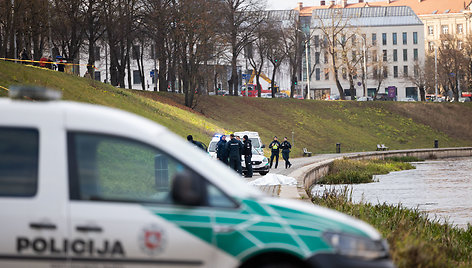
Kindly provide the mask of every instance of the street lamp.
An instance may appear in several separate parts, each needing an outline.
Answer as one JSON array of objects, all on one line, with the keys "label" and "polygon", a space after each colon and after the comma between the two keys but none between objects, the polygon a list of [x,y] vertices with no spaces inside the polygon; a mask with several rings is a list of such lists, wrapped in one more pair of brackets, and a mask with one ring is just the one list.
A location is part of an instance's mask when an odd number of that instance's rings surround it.
[{"label": "street lamp", "polygon": [[310,84],[309,65],[309,48],[308,44],[309,38],[309,34],[304,33],[304,32],[299,29],[296,30],[298,31],[304,35],[305,37],[304,44],[305,42],[305,55],[306,67],[307,85],[307,99],[310,99]]}]

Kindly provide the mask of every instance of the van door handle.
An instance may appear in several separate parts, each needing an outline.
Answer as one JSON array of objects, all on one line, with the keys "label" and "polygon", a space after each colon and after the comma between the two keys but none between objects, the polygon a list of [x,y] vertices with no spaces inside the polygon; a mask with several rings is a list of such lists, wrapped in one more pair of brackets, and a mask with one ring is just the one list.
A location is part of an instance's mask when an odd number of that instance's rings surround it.
[{"label": "van door handle", "polygon": [[104,230],[100,227],[96,226],[76,226],[76,230],[80,232],[101,232]]},{"label": "van door handle", "polygon": [[29,224],[30,228],[35,229],[42,229],[53,230],[57,228],[55,224],[47,223],[31,223]]}]

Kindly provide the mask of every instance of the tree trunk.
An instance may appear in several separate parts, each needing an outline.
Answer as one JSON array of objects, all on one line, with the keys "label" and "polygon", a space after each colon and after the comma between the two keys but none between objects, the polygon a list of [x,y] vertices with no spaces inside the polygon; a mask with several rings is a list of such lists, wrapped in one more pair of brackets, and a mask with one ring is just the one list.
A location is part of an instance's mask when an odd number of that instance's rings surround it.
[{"label": "tree trunk", "polygon": [[276,65],[273,65],[273,69],[271,79],[271,86],[272,98],[275,98],[275,93],[277,93],[275,87],[275,77],[277,69]]},{"label": "tree trunk", "polygon": [[333,69],[336,85],[338,89],[340,97],[341,100],[345,100],[345,97],[343,88],[339,81],[338,73],[338,69],[336,65],[336,58],[334,53],[330,53],[332,58],[333,65]]},{"label": "tree trunk", "polygon": [[424,86],[420,86],[419,89],[420,96],[420,100],[424,102],[425,101],[426,101],[425,95],[426,91],[425,93],[425,88]]},{"label": "tree trunk", "polygon": [[354,100],[356,95],[356,91],[354,83],[353,75],[350,72],[349,74],[349,78],[350,90],[351,100]]},{"label": "tree trunk", "polygon": [[232,73],[230,81],[231,81],[229,86],[230,88],[230,95],[237,96],[238,96],[238,83],[237,64],[237,57],[234,56],[236,55],[233,55],[232,60]]}]

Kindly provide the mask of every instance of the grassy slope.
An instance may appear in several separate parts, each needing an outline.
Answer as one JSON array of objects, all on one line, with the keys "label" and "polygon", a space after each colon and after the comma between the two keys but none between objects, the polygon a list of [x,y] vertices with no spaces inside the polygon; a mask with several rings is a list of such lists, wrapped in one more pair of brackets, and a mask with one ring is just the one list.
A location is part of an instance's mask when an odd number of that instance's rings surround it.
[{"label": "grassy slope", "polygon": [[[195,113],[181,105],[183,98],[179,94],[133,91],[121,89],[66,74],[24,66],[19,64],[0,62],[0,86],[8,87],[13,84],[33,84],[62,89],[65,99],[99,104],[123,109],[143,116],[162,124],[183,137],[192,133],[197,139],[208,143],[210,137],[214,132],[246,130],[254,130],[260,133],[265,144],[269,143],[273,135],[290,137],[293,130],[295,140],[292,156],[300,156],[303,146],[316,153],[334,152],[336,142],[342,143],[342,152],[375,150],[377,143],[384,143],[392,149],[421,148],[431,148],[435,139],[439,139],[441,147],[472,145],[472,104],[373,102],[333,102],[284,99],[262,99],[237,97],[201,96]],[[0,89],[0,96],[5,96],[6,92]]]},{"label": "grassy slope", "polygon": [[[471,103],[412,103],[390,102],[313,101],[290,99],[262,99],[237,97],[201,96],[196,110],[219,123],[223,128],[233,130],[257,130],[261,134],[264,143],[269,143],[273,135],[280,137],[287,136],[291,141],[291,133],[294,132],[295,147],[293,151],[295,155],[301,155],[301,148],[305,147],[316,153],[325,153],[334,152],[336,143],[342,143],[342,152],[353,151],[364,151],[375,150],[377,143],[385,144],[392,149],[423,148],[432,148],[435,139],[439,139],[440,147],[472,145],[472,107]],[[181,103],[183,98],[177,94],[161,93],[160,96]],[[454,118],[463,118],[458,121]]]},{"label": "grassy slope", "polygon": [[[129,90],[120,89],[105,84],[82,78],[54,71],[40,69],[32,67],[28,67],[20,64],[8,63],[0,61],[0,86],[6,87],[16,84],[29,84],[45,86],[62,90],[63,94],[63,99],[98,104],[123,109],[148,118],[157,122],[167,127],[176,133],[184,137],[191,132],[197,139],[206,140],[209,135],[222,130],[214,121],[192,112],[169,104],[154,101],[138,95]],[[0,88],[0,96],[7,96],[7,92]]]}]

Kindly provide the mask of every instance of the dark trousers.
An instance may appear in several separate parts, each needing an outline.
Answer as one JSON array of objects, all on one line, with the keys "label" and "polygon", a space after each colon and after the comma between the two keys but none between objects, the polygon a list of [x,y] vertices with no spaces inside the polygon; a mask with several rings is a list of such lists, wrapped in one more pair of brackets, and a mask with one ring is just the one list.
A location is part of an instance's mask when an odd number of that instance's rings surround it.
[{"label": "dark trousers", "polygon": [[241,161],[239,157],[237,158],[231,158],[229,159],[229,163],[230,167],[236,171],[240,174],[242,174],[242,170]]},{"label": "dark trousers", "polygon": [[289,152],[284,152],[283,150],[282,155],[282,156],[285,162],[285,168],[287,168],[292,165],[291,164],[289,161],[289,156],[290,152],[288,151]]},{"label": "dark trousers", "polygon": [[270,158],[270,168],[272,168],[273,161],[274,157],[276,158],[275,167],[276,168],[278,167],[279,155],[279,151],[274,152],[273,150]]},{"label": "dark trousers", "polygon": [[253,169],[251,159],[252,161],[252,157],[251,155],[249,156],[245,156],[245,165],[247,170],[246,173],[246,177],[252,177],[253,175]]},{"label": "dark trousers", "polygon": [[223,158],[219,158],[220,161],[227,165],[228,165],[228,159],[225,157],[221,157]]}]

